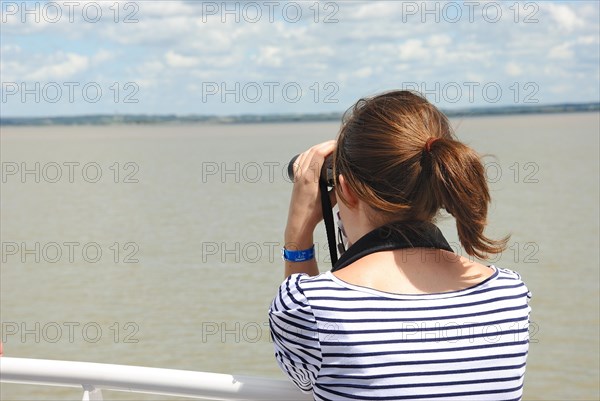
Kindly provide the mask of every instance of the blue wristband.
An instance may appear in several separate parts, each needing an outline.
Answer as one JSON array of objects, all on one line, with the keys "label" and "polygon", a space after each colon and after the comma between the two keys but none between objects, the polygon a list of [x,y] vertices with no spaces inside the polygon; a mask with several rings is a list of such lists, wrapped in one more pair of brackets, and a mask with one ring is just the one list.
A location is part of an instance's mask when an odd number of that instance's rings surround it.
[{"label": "blue wristband", "polygon": [[305,250],[288,250],[284,248],[282,250],[282,256],[284,260],[291,262],[304,262],[313,259],[315,254],[314,245],[310,248]]}]

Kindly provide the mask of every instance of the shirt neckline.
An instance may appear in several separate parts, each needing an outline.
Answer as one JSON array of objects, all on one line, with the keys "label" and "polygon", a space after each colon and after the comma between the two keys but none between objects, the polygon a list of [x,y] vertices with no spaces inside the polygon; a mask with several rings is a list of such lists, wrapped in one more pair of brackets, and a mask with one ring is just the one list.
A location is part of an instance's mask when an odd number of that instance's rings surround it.
[{"label": "shirt neckline", "polygon": [[372,288],[349,283],[333,275],[331,271],[328,271],[324,274],[331,280],[341,286],[352,290],[364,292],[383,297],[399,299],[433,299],[450,298],[465,295],[471,292],[478,290],[497,278],[499,274],[499,269],[494,265],[489,265],[488,267],[494,270],[494,273],[482,281],[466,288],[458,290],[435,293],[415,294],[393,293],[379,290]]}]

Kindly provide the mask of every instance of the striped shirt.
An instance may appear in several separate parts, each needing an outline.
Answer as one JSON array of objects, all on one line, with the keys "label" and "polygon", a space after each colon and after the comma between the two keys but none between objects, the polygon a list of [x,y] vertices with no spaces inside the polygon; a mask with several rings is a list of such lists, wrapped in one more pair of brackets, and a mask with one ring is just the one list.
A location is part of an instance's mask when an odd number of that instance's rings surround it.
[{"label": "striped shirt", "polygon": [[339,279],[329,272],[312,277],[305,274],[293,274],[281,285],[269,311],[269,318],[276,359],[283,372],[304,392],[313,392],[314,400],[517,400],[521,398],[529,342],[528,333],[531,294],[516,272],[491,266],[496,271],[483,282],[463,290],[431,294],[393,294],[350,284]]}]

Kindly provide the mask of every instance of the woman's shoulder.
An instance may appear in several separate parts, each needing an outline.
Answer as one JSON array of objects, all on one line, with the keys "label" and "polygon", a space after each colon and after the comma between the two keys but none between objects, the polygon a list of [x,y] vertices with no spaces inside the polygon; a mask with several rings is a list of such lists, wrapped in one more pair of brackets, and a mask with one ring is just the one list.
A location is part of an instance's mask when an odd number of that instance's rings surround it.
[{"label": "woman's shoulder", "polygon": [[275,311],[295,309],[311,309],[306,295],[306,291],[308,291],[321,283],[329,281],[325,277],[327,273],[322,273],[316,276],[310,276],[304,273],[296,273],[289,276],[283,281],[279,287],[278,292],[273,301],[270,310]]},{"label": "woman's shoulder", "polygon": [[307,296],[306,292],[310,292],[316,290],[325,290],[338,287],[340,286],[333,280],[332,281],[330,272],[324,272],[314,276],[310,276],[305,273],[296,273],[289,276],[281,283],[279,290],[280,293],[286,293],[294,295],[297,294],[304,298]]},{"label": "woman's shoulder", "polygon": [[518,280],[522,281],[521,275],[517,272],[513,270],[492,265],[491,267],[496,269],[498,271],[498,275],[500,279],[513,280]]},{"label": "woman's shoulder", "polygon": [[312,298],[331,294],[332,292],[349,291],[349,289],[342,286],[334,280],[330,272],[328,271],[315,276],[310,276],[305,273],[296,273],[289,276],[283,281],[279,287],[278,292],[272,305],[285,307],[290,310],[290,307],[299,308],[310,308],[310,301]]},{"label": "woman's shoulder", "polygon": [[345,299],[349,296],[354,296],[358,293],[366,293],[370,295],[388,296],[413,299],[426,299],[428,294],[431,297],[441,297],[465,295],[469,294],[476,295],[482,291],[499,290],[503,288],[525,288],[530,296],[529,290],[517,271],[507,268],[491,265],[487,267],[495,271],[484,280],[461,290],[440,293],[426,294],[420,294],[416,297],[412,294],[395,294],[345,282],[337,277],[329,271],[313,276],[302,273],[290,275],[280,286],[279,294],[297,301],[301,300],[303,304],[309,305],[311,299],[315,297],[319,298],[326,297],[331,300],[335,298]]},{"label": "woman's shoulder", "polygon": [[505,285],[506,283],[510,283],[509,285],[514,288],[525,288],[527,291],[527,297],[531,299],[531,292],[519,273],[515,270],[493,266],[498,272],[498,275],[496,281],[496,285]]},{"label": "woman's shoulder", "polygon": [[291,275],[287,277],[281,285],[281,287],[291,288],[295,286],[298,291],[302,292],[307,289],[320,288],[337,287],[336,282],[332,278],[331,272],[327,271],[315,276],[311,276],[305,273],[296,273]]}]

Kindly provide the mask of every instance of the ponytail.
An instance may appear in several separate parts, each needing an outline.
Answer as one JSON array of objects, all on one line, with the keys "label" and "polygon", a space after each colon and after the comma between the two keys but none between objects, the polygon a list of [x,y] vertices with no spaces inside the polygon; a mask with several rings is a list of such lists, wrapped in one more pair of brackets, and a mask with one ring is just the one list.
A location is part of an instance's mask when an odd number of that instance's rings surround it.
[{"label": "ponytail", "polygon": [[[361,99],[346,113],[340,131],[334,156],[334,180],[342,173],[349,186],[373,211],[371,219],[378,225],[393,221],[406,223],[432,220],[442,207],[455,217],[460,242],[469,255],[484,259],[490,254],[500,253],[505,247],[509,237],[497,241],[483,235],[490,197],[483,166],[477,153],[467,146],[455,139],[448,118],[418,93],[409,91],[391,91],[369,98]],[[344,201],[342,194],[338,192],[339,200]]]},{"label": "ponytail", "polygon": [[474,150],[462,143],[452,139],[440,138],[431,143],[429,151],[425,150],[430,160],[430,179],[432,194],[438,206],[442,207],[456,219],[457,228],[459,239],[467,254],[483,259],[487,258],[489,254],[497,254],[504,250],[509,237],[507,236],[499,240],[489,239],[483,232],[487,222],[487,216],[488,206],[491,201],[484,168],[479,156]]}]

